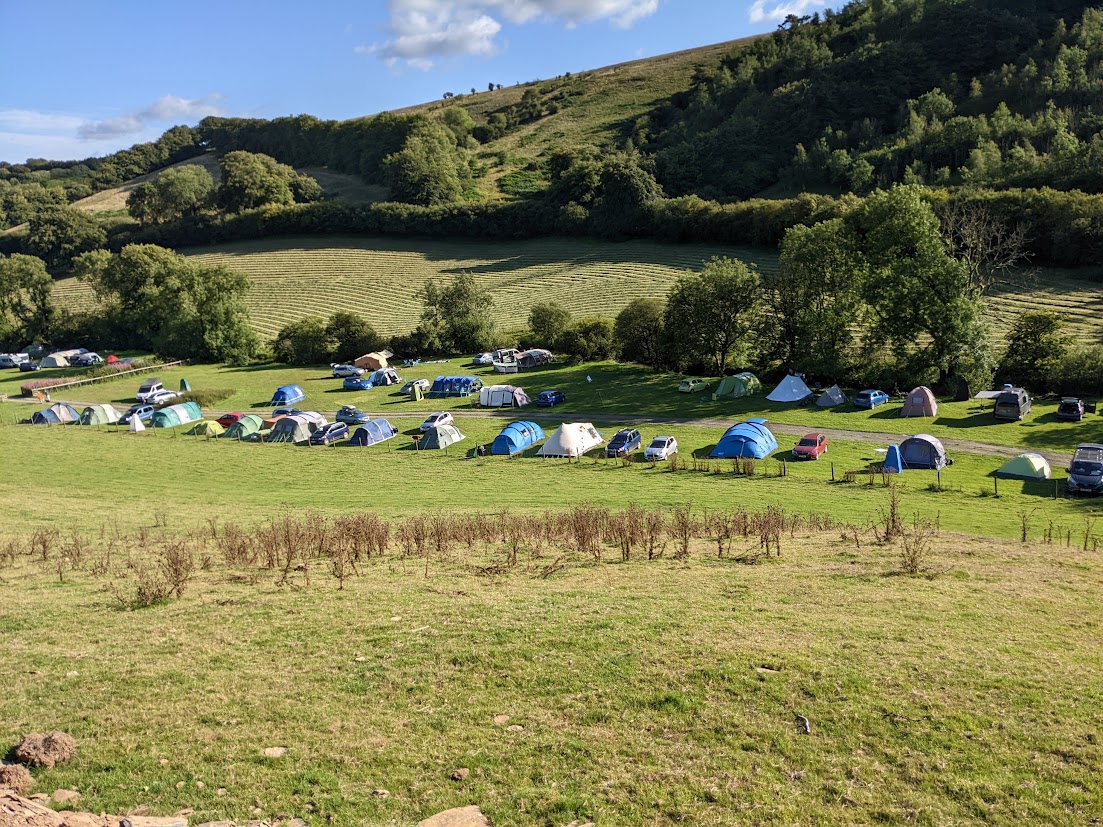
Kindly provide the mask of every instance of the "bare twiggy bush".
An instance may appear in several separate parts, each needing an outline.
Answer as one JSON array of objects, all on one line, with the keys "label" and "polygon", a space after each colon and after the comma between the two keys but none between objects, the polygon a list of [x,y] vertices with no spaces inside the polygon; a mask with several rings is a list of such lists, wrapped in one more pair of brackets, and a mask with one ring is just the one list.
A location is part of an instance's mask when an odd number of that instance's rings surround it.
[{"label": "bare twiggy bush", "polygon": [[54,527],[47,529],[36,529],[33,533],[31,539],[31,553],[37,556],[43,562],[48,562],[53,549],[60,539],[60,531]]},{"label": "bare twiggy bush", "polygon": [[509,517],[506,512],[502,512],[499,516],[502,537],[506,548],[506,565],[511,568],[517,566],[519,551],[529,534],[529,526],[523,519],[516,517]]},{"label": "bare twiggy bush", "polygon": [[678,452],[670,455],[667,462],[667,470],[671,472],[676,472],[686,469],[687,465],[686,461]]},{"label": "bare twiggy bush", "polygon": [[159,511],[154,514],[154,527],[164,528],[168,526],[168,516],[166,511]]},{"label": "bare twiggy bush", "polygon": [[67,561],[69,567],[75,570],[80,570],[83,566],[89,550],[89,545],[87,539],[81,534],[73,529],[60,550]]},{"label": "bare twiggy bush", "polygon": [[707,537],[717,544],[717,558],[723,558],[730,547],[734,531],[734,519],[731,513],[718,510],[716,511],[706,511],[702,522],[704,531]]},{"label": "bare twiggy bush", "polygon": [[138,547],[144,549],[148,546],[150,536],[150,527],[143,525],[138,527],[137,532]]},{"label": "bare twiggy bush", "polygon": [[451,516],[440,512],[431,514],[428,521],[430,542],[439,559],[446,559],[455,539],[455,521]]},{"label": "bare twiggy bush", "polygon": [[644,541],[648,560],[655,560],[662,556],[665,551],[667,543],[667,536],[666,532],[667,522],[663,511],[659,509],[644,512]]},{"label": "bare twiggy bush", "polygon": [[690,546],[696,530],[696,521],[692,514],[692,502],[675,508],[668,523],[668,532],[670,537],[675,543],[675,558],[684,560],[688,558],[690,551]]},{"label": "bare twiggy bush", "polygon": [[235,523],[227,523],[215,538],[215,544],[227,565],[233,566],[256,565],[258,553],[256,540],[253,536]]},{"label": "bare twiggy bush", "polygon": [[175,594],[178,599],[182,597],[189,581],[195,571],[195,563],[193,551],[188,543],[179,541],[169,543],[162,549],[159,564],[163,577],[171,592]]},{"label": "bare twiggy bush", "polygon": [[578,552],[592,556],[595,560],[600,562],[602,558],[602,550],[601,541],[608,518],[608,510],[586,503],[580,503],[570,509],[567,515],[568,534],[574,547]]},{"label": "bare twiggy bush", "polygon": [[899,493],[895,484],[890,487],[889,505],[887,509],[880,509],[881,516],[880,541],[885,542],[891,542],[904,534],[904,527],[901,513]]},{"label": "bare twiggy bush", "polygon": [[750,515],[751,530],[759,537],[759,547],[766,558],[770,557],[771,546],[779,558],[781,556],[780,539],[785,527],[785,514],[778,506],[768,506],[766,510]]},{"label": "bare twiggy bush", "polygon": [[646,537],[646,523],[644,510],[632,501],[626,509],[618,513],[611,515],[608,521],[613,541],[620,549],[622,561],[626,562],[630,560],[633,549],[643,544]]},{"label": "bare twiggy bush", "polygon": [[933,525],[926,521],[914,529],[901,535],[900,565],[903,572],[907,574],[915,575],[926,571],[931,551],[932,539],[936,533]]}]

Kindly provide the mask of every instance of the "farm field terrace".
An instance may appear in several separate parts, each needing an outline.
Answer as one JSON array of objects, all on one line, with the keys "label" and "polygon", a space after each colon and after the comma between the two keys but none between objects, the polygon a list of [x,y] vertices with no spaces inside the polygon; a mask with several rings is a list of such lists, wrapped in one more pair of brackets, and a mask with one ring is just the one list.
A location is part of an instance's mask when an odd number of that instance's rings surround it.
[{"label": "farm field terrace", "polygon": [[[1103,415],[1090,414],[1078,424],[1056,420],[1057,399],[1035,400],[1032,413],[1024,422],[997,422],[992,418],[992,401],[941,402],[936,418],[900,418],[901,399],[870,411],[857,409],[848,403],[831,409],[770,402],[763,395],[737,400],[711,400],[711,393],[684,394],[676,391],[681,375],[610,362],[569,365],[560,363],[517,374],[495,374],[490,367],[474,367],[464,358],[396,368],[403,380],[461,374],[478,376],[487,384],[517,384],[534,397],[543,389],[556,388],[565,392],[568,401],[548,410],[530,406],[503,415],[549,423],[592,419],[603,427],[606,416],[629,422],[652,420],[705,420],[719,429],[752,416],[803,429],[911,435],[922,431],[946,440],[960,440],[1050,453],[1057,469],[1080,442],[1103,442]],[[216,407],[220,411],[265,412],[271,410],[268,403],[277,385],[299,384],[307,395],[298,408],[332,413],[345,404],[353,404],[370,413],[388,417],[424,416],[434,410],[453,410],[458,416],[473,409],[474,398],[425,399],[415,402],[397,393],[399,385],[362,391],[344,391],[341,380],[332,378],[330,366],[292,367],[273,362],[238,368],[216,365],[191,365],[52,392],[52,399],[79,403],[110,402],[121,409],[134,403],[134,396],[143,378],[158,376],[168,388],[177,388],[181,378],[186,378],[195,390],[226,389],[233,393]],[[0,395],[19,397],[21,383],[49,377],[81,378],[80,368],[25,373],[0,371]],[[0,406],[0,418],[9,421],[29,417],[32,409],[22,402]]]}]

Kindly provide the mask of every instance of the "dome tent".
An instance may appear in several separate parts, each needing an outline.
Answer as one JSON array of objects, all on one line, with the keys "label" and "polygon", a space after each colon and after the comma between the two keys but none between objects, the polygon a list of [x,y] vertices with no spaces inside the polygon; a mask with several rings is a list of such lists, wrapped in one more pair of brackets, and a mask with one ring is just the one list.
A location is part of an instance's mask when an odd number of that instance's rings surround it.
[{"label": "dome tent", "polygon": [[58,402],[47,408],[37,412],[31,417],[31,423],[49,425],[79,422],[80,416],[76,410],[68,404]]},{"label": "dome tent", "polygon": [[763,459],[779,447],[776,438],[765,426],[766,419],[754,418],[730,427],[724,434],[710,454],[709,458],[748,458]]},{"label": "dome tent", "polygon": [[84,426],[110,424],[118,422],[120,415],[118,411],[112,406],[108,404],[94,404],[85,408],[80,415],[79,424]]},{"label": "dome tent", "polygon": [[443,425],[432,428],[423,434],[418,446],[418,450],[431,450],[444,449],[466,438],[454,425]]},{"label": "dome tent", "polygon": [[1018,455],[1005,463],[994,473],[997,478],[1031,481],[1048,480],[1051,476],[1051,468],[1049,462],[1040,454],[1031,452]]},{"label": "dome tent", "polygon": [[919,469],[938,470],[951,463],[940,440],[930,434],[918,434],[900,443],[899,448],[903,467],[907,469]]},{"label": "dome tent", "polygon": [[742,372],[729,376],[725,376],[721,381],[713,394],[713,399],[735,399],[755,394],[762,390],[761,382],[752,372]]},{"label": "dome tent", "polygon": [[918,386],[908,393],[900,413],[901,417],[933,417],[937,415],[938,403],[932,391],[927,386]]},{"label": "dome tent", "polygon": [[247,414],[233,423],[227,428],[222,436],[231,439],[242,439],[260,430],[263,422],[262,418],[255,414]]},{"label": "dome tent", "polygon": [[278,386],[269,404],[272,406],[286,406],[305,399],[305,394],[301,387],[297,385]]},{"label": "dome tent", "polygon": [[209,438],[222,436],[224,433],[224,429],[218,422],[212,421],[200,421],[187,431],[185,435],[198,436],[205,436]]},{"label": "dome tent", "polygon": [[346,444],[350,446],[362,447],[374,445],[392,438],[399,432],[386,419],[378,418],[369,421],[357,429],[350,440]]}]

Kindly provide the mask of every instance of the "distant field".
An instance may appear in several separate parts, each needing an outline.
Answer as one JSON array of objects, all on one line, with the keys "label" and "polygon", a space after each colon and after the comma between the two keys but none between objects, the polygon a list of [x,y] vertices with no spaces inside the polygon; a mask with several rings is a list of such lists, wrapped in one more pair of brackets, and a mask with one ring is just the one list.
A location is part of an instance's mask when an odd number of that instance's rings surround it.
[{"label": "distant field", "polygon": [[[712,255],[734,256],[755,264],[763,274],[776,271],[779,255],[771,249],[639,241],[612,243],[589,239],[550,238],[515,242],[476,242],[328,236],[260,240],[181,251],[198,261],[228,266],[249,276],[254,286],[247,300],[255,328],[262,337],[271,338],[284,324],[311,315],[327,316],[340,309],[362,314],[383,335],[407,332],[416,325],[422,308],[417,294],[427,280],[447,281],[466,271],[494,296],[496,322],[505,330],[524,328],[531,304],[555,299],[576,315],[614,315],[636,297],[664,297],[680,272],[699,269]],[[1103,309],[1103,283],[1077,272],[1047,269],[1032,277],[1021,276],[990,297],[988,320],[999,343],[1016,316],[1025,309],[1052,309],[1067,318],[1070,332],[1081,343],[1103,343],[1103,327],[1097,322]],[[57,283],[56,294],[63,307],[89,307],[92,294],[87,286],[69,278]]]}]

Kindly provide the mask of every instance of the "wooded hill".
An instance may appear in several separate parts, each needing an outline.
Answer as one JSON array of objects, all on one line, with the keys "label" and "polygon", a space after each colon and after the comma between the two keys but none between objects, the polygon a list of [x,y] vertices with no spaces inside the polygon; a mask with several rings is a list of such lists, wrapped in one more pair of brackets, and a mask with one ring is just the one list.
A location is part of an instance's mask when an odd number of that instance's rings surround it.
[{"label": "wooded hill", "polygon": [[295,233],[386,233],[495,238],[565,234],[776,245],[788,227],[844,215],[872,190],[900,183],[923,183],[934,206],[982,202],[999,220],[1022,226],[1035,259],[1066,265],[1098,264],[1103,227],[1102,166],[1103,11],[1087,3],[1064,0],[859,0],[834,13],[789,19],[772,35],[514,87],[461,94],[405,111],[337,123],[305,115],[271,120],[207,118],[194,128],[176,127],[159,140],[106,158],[59,164],[0,165],[0,207],[6,227],[26,220],[38,210],[206,151],[263,153],[284,164],[356,176],[387,198],[370,204],[322,202],[233,209],[217,202],[174,220],[117,226],[107,240],[112,247],[143,240],[174,246]]}]

